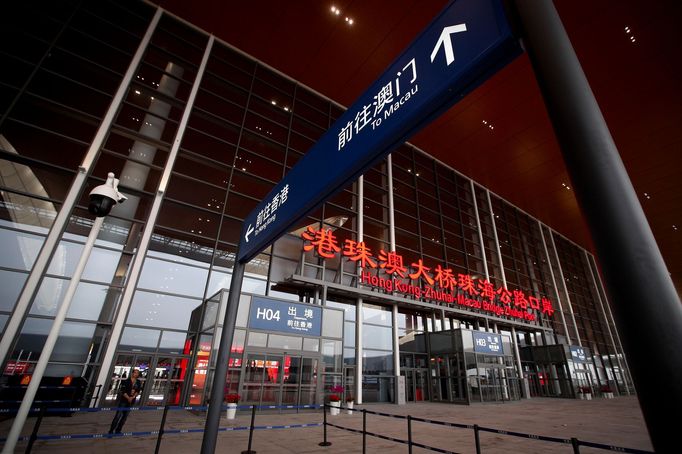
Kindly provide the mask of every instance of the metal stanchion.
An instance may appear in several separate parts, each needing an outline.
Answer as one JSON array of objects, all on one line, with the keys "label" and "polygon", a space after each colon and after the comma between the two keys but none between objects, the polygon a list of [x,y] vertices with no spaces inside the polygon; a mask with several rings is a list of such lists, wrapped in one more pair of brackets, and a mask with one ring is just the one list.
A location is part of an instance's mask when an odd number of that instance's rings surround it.
[{"label": "metal stanchion", "polygon": [[161,442],[164,431],[165,424],[169,408],[167,404],[164,408],[161,422],[157,439],[155,451],[155,454],[158,454],[160,449]]},{"label": "metal stanchion", "polygon": [[323,404],[322,409],[323,407],[323,442],[321,442],[317,445],[327,447],[325,446],[329,446],[333,443],[327,441],[327,414],[326,407],[327,409],[327,404]]},{"label": "metal stanchion", "polygon": [[479,427],[476,423],[474,426],[475,444],[476,448],[476,452],[477,454],[481,454],[480,440],[479,433]]},{"label": "metal stanchion", "polygon": [[37,418],[36,422],[34,426],[27,446],[25,453],[30,453],[32,449],[34,443],[37,438],[37,435],[44,416],[46,412],[46,406],[42,406]]},{"label": "metal stanchion", "polygon": [[571,437],[571,443],[573,448],[573,452],[576,454],[579,454],[580,450],[579,446],[579,442],[577,438],[573,437],[572,439]]},{"label": "metal stanchion", "polygon": [[407,426],[408,434],[407,432],[408,438],[408,454],[412,454],[412,417],[409,415],[407,415]]},{"label": "metal stanchion", "polygon": [[362,408],[363,418],[363,429],[362,433],[363,443],[362,441],[363,447],[363,454],[366,454],[366,409]]},{"label": "metal stanchion", "polygon": [[256,451],[251,450],[252,446],[252,443],[254,428],[255,421],[256,405],[253,405],[252,408],[251,422],[250,427],[249,438],[248,447],[246,451],[242,451],[242,454],[256,454]]}]

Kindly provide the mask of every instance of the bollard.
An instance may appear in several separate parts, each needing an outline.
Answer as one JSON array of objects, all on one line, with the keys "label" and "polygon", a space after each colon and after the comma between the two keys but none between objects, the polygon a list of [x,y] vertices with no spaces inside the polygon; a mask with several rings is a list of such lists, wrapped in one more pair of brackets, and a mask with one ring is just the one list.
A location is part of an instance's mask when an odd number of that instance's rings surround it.
[{"label": "bollard", "polygon": [[573,447],[573,452],[576,454],[578,454],[580,451],[579,446],[579,442],[577,438],[573,437],[572,439],[571,437],[571,443]]},{"label": "bollard", "polygon": [[325,446],[329,446],[333,443],[327,441],[327,412],[326,410],[327,404],[323,404],[322,409],[323,407],[323,442],[321,442],[317,445],[327,447]]},{"label": "bollard", "polygon": [[157,439],[155,451],[155,454],[158,454],[160,449],[161,442],[164,431],[165,424],[169,408],[167,404],[164,408],[161,422]]},{"label": "bollard", "polygon": [[242,454],[256,454],[256,452],[251,449],[252,447],[252,442],[254,429],[255,417],[256,409],[256,405],[252,405],[252,411],[250,429],[249,436],[248,447],[246,451],[242,451]]},{"label": "bollard", "polygon": [[412,454],[412,423],[411,425],[412,417],[409,415],[407,415],[407,426],[408,434],[407,432],[408,438],[408,454]]},{"label": "bollard", "polygon": [[477,454],[481,454],[480,440],[479,433],[479,426],[476,424],[474,424],[475,444],[476,448],[476,452]]},{"label": "bollard", "polygon": [[363,416],[363,430],[362,434],[363,440],[363,454],[366,454],[366,409],[362,408]]},{"label": "bollard", "polygon": [[46,406],[42,406],[39,413],[28,443],[26,450],[27,454],[31,452],[34,443],[37,438],[37,435],[44,416],[46,412]]}]

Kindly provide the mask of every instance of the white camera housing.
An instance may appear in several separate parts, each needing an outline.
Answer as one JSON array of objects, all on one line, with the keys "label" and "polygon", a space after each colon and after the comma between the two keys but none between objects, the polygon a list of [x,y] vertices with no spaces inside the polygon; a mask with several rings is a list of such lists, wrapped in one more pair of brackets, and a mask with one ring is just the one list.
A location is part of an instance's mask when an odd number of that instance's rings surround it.
[{"label": "white camera housing", "polygon": [[110,172],[105,183],[94,188],[89,194],[90,198],[88,209],[90,213],[94,214],[98,217],[103,217],[109,214],[112,207],[117,203],[121,203],[127,199],[127,197],[118,191],[118,186],[119,180],[115,178],[114,173]]}]

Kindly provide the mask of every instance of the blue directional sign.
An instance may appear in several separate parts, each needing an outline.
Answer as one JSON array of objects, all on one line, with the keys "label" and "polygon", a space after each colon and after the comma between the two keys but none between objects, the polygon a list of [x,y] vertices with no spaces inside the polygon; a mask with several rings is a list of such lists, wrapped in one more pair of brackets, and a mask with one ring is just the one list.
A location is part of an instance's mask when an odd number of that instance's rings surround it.
[{"label": "blue directional sign", "polygon": [[506,20],[501,0],[457,0],[450,3],[376,81],[336,122],[302,158],[244,221],[240,242],[238,260],[244,263],[264,249],[322,202],[341,189],[480,84],[522,52]]},{"label": "blue directional sign", "polygon": [[503,356],[504,352],[502,340],[503,335],[474,331],[473,330],[474,350],[475,352],[491,354]]},{"label": "blue directional sign", "polygon": [[584,363],[588,362],[587,355],[584,348],[579,346],[569,346],[570,353],[571,355],[571,359],[575,362]]},{"label": "blue directional sign", "polygon": [[257,329],[269,331],[276,331],[299,335],[321,336],[321,327],[322,311],[321,307],[308,304],[303,304],[291,303],[262,297],[254,296],[250,305],[249,327],[253,329]]}]

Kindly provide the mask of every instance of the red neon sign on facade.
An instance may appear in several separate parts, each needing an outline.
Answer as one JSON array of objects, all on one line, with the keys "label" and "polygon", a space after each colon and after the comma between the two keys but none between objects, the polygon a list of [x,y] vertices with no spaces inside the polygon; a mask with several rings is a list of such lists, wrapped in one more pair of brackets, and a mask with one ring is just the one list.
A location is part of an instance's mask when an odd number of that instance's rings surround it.
[{"label": "red neon sign on facade", "polygon": [[[382,250],[375,256],[365,243],[346,239],[342,250],[331,229],[316,230],[309,226],[301,235],[305,243],[303,249],[307,251],[315,251],[319,257],[334,258],[339,253],[358,264],[361,269],[360,281],[364,284],[380,288],[389,293],[394,291],[413,296],[418,299],[424,298],[481,310],[499,315],[504,315],[528,321],[536,321],[534,310],[552,317],[554,310],[551,301],[544,297],[539,298],[527,295],[521,290],[509,290],[503,286],[496,289],[492,283],[485,279],[476,279],[466,274],[454,275],[452,269],[438,265],[434,268],[427,266],[421,259],[410,265],[411,270],[406,267],[402,255]],[[425,282],[425,286],[414,285],[402,279],[408,279]],[[377,274],[381,269],[387,276],[383,278]],[[377,269],[374,274],[368,269]]]}]

